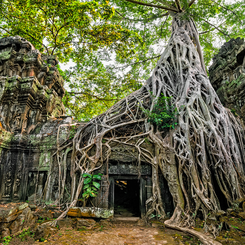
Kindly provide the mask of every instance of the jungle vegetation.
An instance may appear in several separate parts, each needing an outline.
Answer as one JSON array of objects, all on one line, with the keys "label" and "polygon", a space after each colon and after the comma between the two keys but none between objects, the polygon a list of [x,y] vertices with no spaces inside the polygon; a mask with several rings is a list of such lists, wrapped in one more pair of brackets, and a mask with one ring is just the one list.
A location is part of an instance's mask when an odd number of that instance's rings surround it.
[{"label": "jungle vegetation", "polygon": [[[166,45],[171,33],[172,18],[167,13],[170,5],[175,9],[177,3],[173,1],[147,0],[138,5],[135,1],[105,0],[54,0],[50,1],[46,0],[2,0],[1,5],[0,18],[0,37],[18,35],[27,39],[38,49],[44,53],[57,55],[61,64],[68,64],[62,74],[66,81],[66,93],[64,101],[68,114],[79,120],[88,120],[109,108],[118,101],[139,88],[150,75]],[[185,9],[185,13],[192,17],[197,26],[200,42],[203,52],[204,60],[206,65],[210,64],[211,58],[221,43],[231,38],[244,37],[244,1],[210,0],[193,1],[191,6]],[[189,5],[187,0],[178,1],[183,6]]]},{"label": "jungle vegetation", "polygon": [[[72,150],[71,167],[71,194],[70,207],[76,205],[84,185],[84,173],[91,174],[109,162],[112,148],[116,145],[122,146],[126,145],[138,152],[137,165],[143,161],[152,165],[152,197],[147,200],[148,210],[146,218],[154,213],[162,218],[166,216],[161,196],[158,175],[162,174],[167,181],[175,207],[174,215],[164,223],[168,226],[179,229],[194,226],[196,217],[200,216],[206,221],[209,215],[220,211],[223,197],[229,206],[245,196],[245,173],[244,131],[238,118],[222,105],[208,78],[206,66],[216,50],[214,41],[219,38],[227,40],[233,37],[244,37],[244,4],[241,0],[231,3],[221,0],[170,0],[137,1],[133,0],[91,1],[29,1],[3,1],[0,29],[4,30],[3,35],[11,35],[16,34],[24,36],[45,52],[58,55],[61,61],[73,60],[77,66],[63,73],[71,90],[67,93],[65,101],[71,112],[78,118],[88,118],[103,111],[103,113],[89,121],[85,126],[79,129],[70,143],[58,149],[56,154],[60,162],[66,162],[67,152]],[[163,127],[155,122],[148,121],[151,117],[146,111],[156,114],[158,103],[162,103],[167,110],[159,112],[164,116],[169,108],[173,108],[174,127]],[[204,223],[204,229],[216,237],[222,228],[222,222]],[[166,43],[163,51],[153,47],[161,42]],[[200,237],[203,244],[212,244],[207,237]],[[65,185],[61,185],[59,200],[62,201]],[[146,140],[150,143],[155,152],[151,152],[145,144]],[[65,184],[65,175],[60,178]],[[105,106],[97,107],[99,102]],[[23,24],[20,20],[25,20],[27,24]],[[102,63],[103,59],[109,63]],[[142,87],[142,82],[147,79]]]}]

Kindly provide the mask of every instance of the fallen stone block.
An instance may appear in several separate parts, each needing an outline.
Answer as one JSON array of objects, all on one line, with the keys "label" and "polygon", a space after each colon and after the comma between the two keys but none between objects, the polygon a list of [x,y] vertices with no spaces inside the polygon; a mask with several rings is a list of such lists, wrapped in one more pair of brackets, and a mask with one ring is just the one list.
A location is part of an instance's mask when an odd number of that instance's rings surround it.
[{"label": "fallen stone block", "polygon": [[77,218],[77,223],[76,228],[79,229],[80,229],[84,227],[94,227],[96,225],[96,221],[92,219],[85,219]]}]

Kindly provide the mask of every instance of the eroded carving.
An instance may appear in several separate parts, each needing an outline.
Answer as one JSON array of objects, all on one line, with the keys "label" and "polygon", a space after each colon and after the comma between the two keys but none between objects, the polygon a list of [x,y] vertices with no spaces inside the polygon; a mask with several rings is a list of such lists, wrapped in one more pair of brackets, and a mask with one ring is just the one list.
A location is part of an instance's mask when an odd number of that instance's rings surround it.
[{"label": "eroded carving", "polygon": [[[44,122],[50,117],[58,117],[64,114],[65,110],[62,103],[62,98],[64,94],[63,80],[56,67],[58,61],[55,56],[42,56],[39,51],[34,48],[28,41],[18,36],[0,39],[0,59],[1,93],[1,103],[5,104],[0,112],[1,116],[0,120],[4,128],[8,131],[22,133],[30,132],[29,127],[36,125],[39,121]],[[21,109],[17,108],[13,109],[17,105],[21,105]],[[31,121],[31,125],[28,125],[28,121]],[[27,114],[30,109],[32,113]],[[37,114],[42,114],[38,117],[36,117]],[[30,119],[31,116],[35,116]]]}]

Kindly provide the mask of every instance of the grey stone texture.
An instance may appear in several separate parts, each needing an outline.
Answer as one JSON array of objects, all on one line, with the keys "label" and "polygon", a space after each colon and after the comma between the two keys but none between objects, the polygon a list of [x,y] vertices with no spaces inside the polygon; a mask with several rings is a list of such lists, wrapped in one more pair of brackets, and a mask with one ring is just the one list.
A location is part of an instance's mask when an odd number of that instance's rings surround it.
[{"label": "grey stone texture", "polygon": [[[42,196],[43,190],[48,174],[53,172],[53,182],[49,184],[52,191],[46,199],[52,199],[51,195],[55,196],[57,187],[57,178],[54,171],[50,169],[51,156],[56,150],[58,127],[62,124],[68,124],[72,122],[71,118],[64,116],[65,109],[62,103],[62,98],[65,92],[63,85],[63,80],[56,66],[59,62],[55,56],[43,56],[39,51],[34,48],[32,44],[23,38],[17,36],[0,39],[0,201],[5,202],[25,200],[37,200]],[[69,135],[69,130],[62,128],[59,134],[59,143],[65,141]]]},{"label": "grey stone texture", "polygon": [[212,85],[216,91],[223,105],[228,108],[234,113],[240,116],[244,122],[245,116],[245,67],[245,46],[244,39],[236,38],[238,39],[232,39],[224,44],[221,48],[218,54],[214,56],[213,60],[213,64],[209,67],[210,80]]}]

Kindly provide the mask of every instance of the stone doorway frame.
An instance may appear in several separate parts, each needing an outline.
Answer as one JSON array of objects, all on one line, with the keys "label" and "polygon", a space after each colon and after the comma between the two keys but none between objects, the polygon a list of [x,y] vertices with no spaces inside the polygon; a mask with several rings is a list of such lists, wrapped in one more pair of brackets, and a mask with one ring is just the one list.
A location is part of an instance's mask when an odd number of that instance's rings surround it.
[{"label": "stone doorway frame", "polygon": [[[139,201],[139,205],[140,217],[142,218],[145,216],[146,212],[146,207],[145,205],[149,191],[148,189],[147,182],[142,176],[139,179],[138,176],[126,175],[110,175],[109,178],[110,183],[109,196],[109,200],[110,208],[113,208],[114,210],[115,198],[115,180],[139,180],[139,196],[140,200]],[[146,176],[150,179],[151,179],[150,176]]]}]

